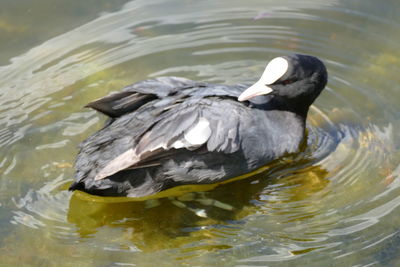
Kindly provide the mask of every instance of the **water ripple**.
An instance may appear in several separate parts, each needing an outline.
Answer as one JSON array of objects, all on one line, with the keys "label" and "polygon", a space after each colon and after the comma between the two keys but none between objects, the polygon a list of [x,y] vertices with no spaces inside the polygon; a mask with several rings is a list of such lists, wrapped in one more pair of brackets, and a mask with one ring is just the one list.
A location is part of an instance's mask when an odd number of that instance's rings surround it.
[{"label": "water ripple", "polygon": [[[167,4],[163,0],[139,1],[128,2],[120,11],[100,15],[97,19],[50,40],[13,59],[9,65],[0,67],[1,95],[0,104],[0,147],[5,156],[0,162],[3,177],[0,181],[1,208],[9,211],[9,221],[17,233],[25,234],[25,228],[35,231],[35,238],[50,246],[56,239],[67,247],[76,245],[103,265],[123,265],[146,262],[154,256],[179,264],[215,266],[222,257],[229,266],[268,265],[283,261],[305,264],[312,261],[322,266],[333,258],[354,265],[363,263],[363,257],[370,262],[384,262],[383,255],[372,251],[386,248],[390,251],[390,242],[399,243],[396,211],[400,202],[398,123],[398,95],[393,80],[398,82],[398,41],[395,37],[399,23],[373,9],[369,11],[336,1],[285,1],[265,6],[265,2],[253,0],[245,4],[240,1],[225,2],[201,2],[182,3],[174,0]],[[325,61],[330,75],[328,86],[312,107],[309,114],[307,146],[297,155],[284,158],[264,172],[246,180],[233,182],[206,192],[189,193],[181,197],[141,202],[108,203],[72,195],[65,190],[73,174],[72,166],[78,143],[101,126],[103,119],[91,111],[84,111],[80,108],[89,101],[130,83],[150,77],[176,75],[209,82],[233,84],[254,82],[263,70],[268,59],[292,52],[315,54]],[[98,255],[99,247],[104,255]]]}]

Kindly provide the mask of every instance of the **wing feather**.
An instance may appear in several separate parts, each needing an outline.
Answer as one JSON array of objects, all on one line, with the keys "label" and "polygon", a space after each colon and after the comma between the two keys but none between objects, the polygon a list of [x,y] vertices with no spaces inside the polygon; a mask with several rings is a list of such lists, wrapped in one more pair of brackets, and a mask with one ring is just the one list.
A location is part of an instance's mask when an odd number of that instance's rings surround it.
[{"label": "wing feather", "polygon": [[194,154],[198,148],[205,146],[209,152],[215,151],[228,154],[237,151],[240,146],[240,141],[238,132],[239,126],[239,117],[237,112],[232,112],[230,117],[221,119],[221,110],[228,109],[232,109],[232,105],[238,105],[233,101],[225,101],[221,104],[206,99],[202,99],[196,105],[192,105],[190,101],[181,105],[178,110],[169,110],[163,113],[163,118],[156,123],[139,139],[134,147],[127,150],[107,163],[96,175],[96,180],[105,178],[119,171],[130,168],[138,168],[148,166],[148,160],[153,159],[151,164],[155,164],[155,160],[161,161],[167,158],[171,155],[170,151],[174,149],[181,149],[192,150]]},{"label": "wing feather", "polygon": [[198,83],[184,78],[174,77],[162,77],[154,79],[146,80],[131,85],[124,88],[119,92],[114,92],[106,96],[91,102],[84,107],[92,108],[112,118],[118,117],[138,109],[138,108],[151,101],[158,98],[162,99],[167,96],[175,93],[183,88],[188,88],[199,85]]}]

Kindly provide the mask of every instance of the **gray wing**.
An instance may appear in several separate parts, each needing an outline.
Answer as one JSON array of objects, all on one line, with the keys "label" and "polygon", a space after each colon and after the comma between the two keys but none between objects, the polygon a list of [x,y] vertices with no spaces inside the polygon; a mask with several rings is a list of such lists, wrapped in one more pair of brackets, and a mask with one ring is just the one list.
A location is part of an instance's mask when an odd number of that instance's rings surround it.
[{"label": "gray wing", "polygon": [[[145,117],[143,124],[140,115],[151,114],[151,110],[142,113],[138,112],[134,113],[132,118],[127,118],[131,114],[116,119],[110,126],[105,128],[87,140],[83,145],[77,162],[81,162],[88,158],[93,161],[92,165],[96,166],[91,175],[95,180],[99,180],[126,169],[147,167],[156,165],[170,157],[173,151],[181,149],[190,150],[193,154],[209,152],[234,153],[240,148],[240,137],[238,133],[240,124],[240,113],[244,110],[242,104],[232,100],[211,99],[204,98],[200,99],[188,99],[183,103],[175,104],[174,109],[169,109],[170,105],[163,107],[164,111],[156,117]],[[229,117],[220,116],[223,110],[230,110]],[[108,143],[103,139],[109,139]]]},{"label": "gray wing", "polygon": [[201,84],[184,78],[174,77],[162,77],[154,79],[146,80],[128,86],[124,88],[119,92],[114,92],[104,97],[89,103],[86,106],[94,109],[112,118],[118,117],[138,109],[138,108],[151,101],[158,98],[162,99],[163,98],[174,94],[178,91],[184,88],[196,87],[201,86]]}]

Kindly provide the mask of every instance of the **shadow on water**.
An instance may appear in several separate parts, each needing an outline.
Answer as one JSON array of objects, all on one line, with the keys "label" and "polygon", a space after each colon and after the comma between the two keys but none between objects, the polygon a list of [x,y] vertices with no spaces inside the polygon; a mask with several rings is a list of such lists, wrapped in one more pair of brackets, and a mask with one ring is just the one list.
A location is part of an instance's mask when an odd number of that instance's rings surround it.
[{"label": "shadow on water", "polygon": [[[319,166],[312,165],[299,169],[299,164],[303,166],[309,165],[309,159],[288,168],[286,164],[278,161],[267,171],[248,178],[221,185],[210,191],[204,192],[190,192],[174,197],[136,201],[110,203],[103,197],[101,202],[90,200],[86,193],[78,192],[74,193],[70,201],[67,220],[77,226],[77,231],[82,238],[90,237],[102,227],[115,227],[124,229],[126,239],[130,240],[137,248],[143,251],[151,251],[169,248],[176,248],[191,242],[216,238],[234,234],[245,222],[241,220],[251,214],[269,212],[281,215],[287,215],[287,221],[294,220],[302,220],[312,217],[313,213],[302,212],[301,216],[297,216],[291,211],[285,208],[285,204],[290,205],[303,202],[325,188],[329,183],[328,172]],[[208,250],[230,248],[229,244],[224,245],[220,244],[200,248]]]}]

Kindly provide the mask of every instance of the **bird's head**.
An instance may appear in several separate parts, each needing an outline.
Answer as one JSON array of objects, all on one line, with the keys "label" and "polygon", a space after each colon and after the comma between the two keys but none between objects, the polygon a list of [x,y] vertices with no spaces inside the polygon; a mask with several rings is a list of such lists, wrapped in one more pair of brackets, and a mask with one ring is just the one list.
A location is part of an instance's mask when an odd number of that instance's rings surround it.
[{"label": "bird's head", "polygon": [[325,65],[317,58],[312,56],[296,54],[291,55],[275,58],[270,61],[260,79],[254,84],[243,92],[238,98],[239,101],[244,101],[260,95],[264,95],[268,94],[273,95],[285,100],[290,105],[298,105],[307,109],[319,95],[327,83],[327,71]]}]

